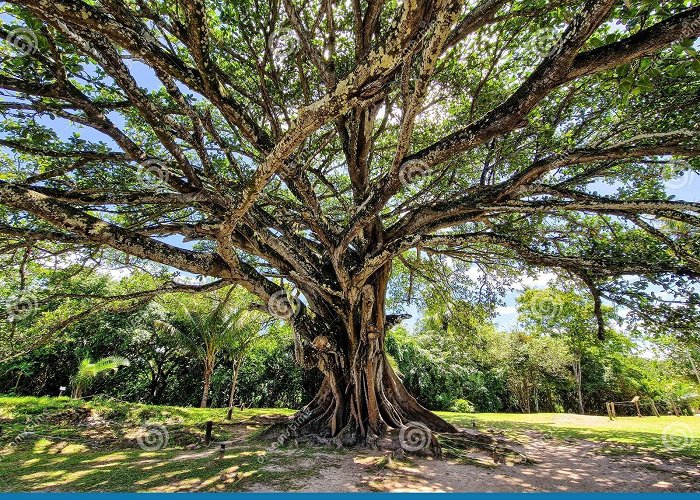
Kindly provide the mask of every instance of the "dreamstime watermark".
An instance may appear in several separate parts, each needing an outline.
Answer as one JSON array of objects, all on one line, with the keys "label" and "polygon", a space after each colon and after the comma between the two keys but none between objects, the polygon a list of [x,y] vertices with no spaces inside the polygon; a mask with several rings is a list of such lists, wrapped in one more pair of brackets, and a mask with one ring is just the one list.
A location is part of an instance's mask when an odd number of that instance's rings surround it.
[{"label": "dreamstime watermark", "polygon": [[299,51],[299,40],[296,34],[293,30],[286,30],[273,37],[270,37],[269,42],[269,48],[271,53],[278,58],[276,62],[284,62],[284,60],[291,58]]},{"label": "dreamstime watermark", "polygon": [[[12,440],[8,445],[12,447],[17,447],[27,440],[33,438],[37,437],[37,433],[34,432],[34,428],[44,423],[49,415],[49,412],[44,412],[38,416],[27,417],[23,430],[16,436]],[[4,456],[0,454],[0,462]]]},{"label": "dreamstime watermark", "polygon": [[281,289],[271,295],[267,303],[268,311],[274,318],[288,320],[298,313],[300,309],[300,305],[299,301],[296,297],[290,296],[287,293],[285,289]]},{"label": "dreamstime watermark", "polygon": [[539,58],[545,58],[554,54],[560,50],[562,46],[561,32],[558,30],[550,30],[552,31],[543,30],[534,36],[533,48],[535,53],[537,54]]},{"label": "dreamstime watermark", "polygon": [[400,428],[399,435],[399,443],[402,449],[408,452],[415,452],[423,450],[429,447],[432,441],[432,432],[427,426],[422,423],[413,421],[407,423]]},{"label": "dreamstime watermark", "polygon": [[30,292],[24,291],[20,291],[16,296],[12,297],[6,302],[5,309],[7,320],[11,323],[19,321],[28,317],[32,312],[38,308],[38,298]]},{"label": "dreamstime watermark", "polygon": [[696,37],[697,30],[700,28],[700,19],[696,19],[690,22],[685,28],[681,30],[681,35],[682,39],[692,38]]},{"label": "dreamstime watermark", "polygon": [[694,439],[692,431],[689,425],[681,422],[678,422],[667,425],[663,430],[662,435],[662,441],[665,449],[672,451],[681,451],[691,446]]},{"label": "dreamstime watermark", "polygon": [[430,171],[428,164],[420,160],[409,160],[401,165],[399,172],[399,179],[402,185],[406,186],[416,181],[429,175]]},{"label": "dreamstime watermark", "polygon": [[7,43],[11,45],[17,53],[23,56],[30,55],[37,51],[38,45],[38,39],[35,32],[31,29],[20,27],[9,32],[5,39]]},{"label": "dreamstime watermark", "polygon": [[153,188],[159,185],[165,184],[169,181],[170,175],[166,168],[166,165],[161,160],[153,159],[142,161],[139,165],[137,173],[139,180],[147,187]]},{"label": "dreamstime watermark", "polygon": [[422,44],[425,37],[427,33],[431,30],[435,23],[435,21],[429,23],[423,20],[419,25],[417,34],[407,45],[402,51],[402,57],[406,57],[415,50]]},{"label": "dreamstime watermark", "polygon": [[537,318],[551,318],[555,319],[561,315],[564,307],[564,301],[562,298],[555,295],[547,295],[539,296],[533,298],[527,305],[526,309],[530,312],[531,315]]},{"label": "dreamstime watermark", "polygon": [[289,439],[297,435],[297,430],[307,421],[311,414],[311,410],[305,407],[295,414],[291,422],[288,424],[275,441],[270,444],[266,450],[264,455],[259,455],[257,458],[258,463],[263,464],[267,459],[267,453],[269,453],[284,445]]},{"label": "dreamstime watermark", "polygon": [[664,186],[670,190],[679,190],[687,187],[691,185],[694,179],[694,175],[689,162],[683,159],[672,159],[667,162],[667,164],[672,170],[673,178],[664,181]]},{"label": "dreamstime watermark", "polygon": [[142,450],[150,452],[162,450],[167,447],[169,439],[169,434],[167,428],[162,424],[147,422],[141,426],[139,434],[136,439],[138,445]]}]

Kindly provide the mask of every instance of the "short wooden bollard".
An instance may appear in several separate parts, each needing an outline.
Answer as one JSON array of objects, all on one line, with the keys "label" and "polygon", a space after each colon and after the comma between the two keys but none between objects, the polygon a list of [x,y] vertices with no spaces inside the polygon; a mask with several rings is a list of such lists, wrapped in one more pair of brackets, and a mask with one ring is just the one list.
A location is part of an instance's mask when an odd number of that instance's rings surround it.
[{"label": "short wooden bollard", "polygon": [[671,400],[671,404],[672,410],[675,415],[675,416],[679,417],[681,416],[677,406],[675,403],[675,401]]},{"label": "short wooden bollard", "polygon": [[635,406],[637,414],[638,417],[642,417],[642,416],[639,403],[640,398],[639,396],[635,396],[631,401]]}]

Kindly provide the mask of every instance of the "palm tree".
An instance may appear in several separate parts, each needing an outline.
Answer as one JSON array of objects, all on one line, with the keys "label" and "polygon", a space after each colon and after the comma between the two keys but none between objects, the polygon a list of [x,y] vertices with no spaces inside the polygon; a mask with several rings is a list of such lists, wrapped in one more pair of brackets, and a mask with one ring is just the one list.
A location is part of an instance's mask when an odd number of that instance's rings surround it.
[{"label": "palm tree", "polygon": [[193,311],[186,304],[180,303],[179,307],[171,311],[174,317],[172,322],[157,320],[153,323],[155,327],[177,335],[191,354],[203,363],[204,370],[203,391],[200,407],[205,408],[208,402],[212,376],[216,363],[223,353],[233,362],[232,389],[229,404],[231,408],[235,386],[243,355],[261,331],[263,323],[259,312],[248,310],[247,305],[241,294],[234,294],[235,287],[231,287],[223,298],[208,311]]},{"label": "palm tree", "polygon": [[85,390],[89,388],[96,378],[102,373],[110,370],[116,372],[120,366],[129,366],[130,362],[125,358],[117,356],[109,356],[101,359],[93,363],[89,358],[82,359],[77,372],[71,379],[72,393],[72,398],[80,398]]},{"label": "palm tree", "polygon": [[264,328],[266,320],[260,312],[241,308],[231,311],[231,317],[235,316],[235,322],[233,322],[223,349],[225,356],[232,366],[231,381],[228,402],[228,409],[227,418],[229,421],[232,417],[235,393],[237,386],[238,375],[241,367],[249,351],[258,341],[270,332]]}]

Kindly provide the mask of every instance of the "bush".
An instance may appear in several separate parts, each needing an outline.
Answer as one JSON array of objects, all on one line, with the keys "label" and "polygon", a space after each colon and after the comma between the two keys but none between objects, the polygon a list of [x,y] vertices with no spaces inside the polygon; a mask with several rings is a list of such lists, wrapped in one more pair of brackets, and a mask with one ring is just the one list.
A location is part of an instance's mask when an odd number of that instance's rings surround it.
[{"label": "bush", "polygon": [[457,399],[452,402],[451,408],[450,406],[450,411],[454,412],[465,413],[474,413],[475,409],[473,404],[467,400],[463,399]]}]

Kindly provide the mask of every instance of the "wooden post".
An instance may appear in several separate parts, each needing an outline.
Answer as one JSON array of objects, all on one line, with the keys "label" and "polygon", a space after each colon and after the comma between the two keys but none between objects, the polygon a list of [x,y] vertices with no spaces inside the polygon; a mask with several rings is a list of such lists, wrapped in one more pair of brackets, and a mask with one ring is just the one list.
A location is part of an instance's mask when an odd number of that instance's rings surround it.
[{"label": "wooden post", "polygon": [[653,399],[652,398],[651,403],[652,409],[655,415],[655,416],[660,418],[660,415]]},{"label": "wooden post", "polygon": [[671,402],[672,410],[677,417],[680,417],[680,414],[678,409],[675,403],[675,401],[671,400]]},{"label": "wooden post", "polygon": [[213,423],[212,421],[208,421],[206,425],[205,441],[205,445],[208,446],[210,445],[212,433]]},{"label": "wooden post", "polygon": [[611,406],[613,418],[614,420],[616,417],[615,403],[613,402],[611,402]]},{"label": "wooden post", "polygon": [[613,420],[611,408],[610,406],[611,404],[610,402],[606,402],[606,408],[608,416],[611,421]]},{"label": "wooden post", "polygon": [[637,415],[638,417],[642,417],[642,414],[641,414],[639,402],[640,398],[639,396],[635,396],[631,401],[635,406],[637,411]]}]

